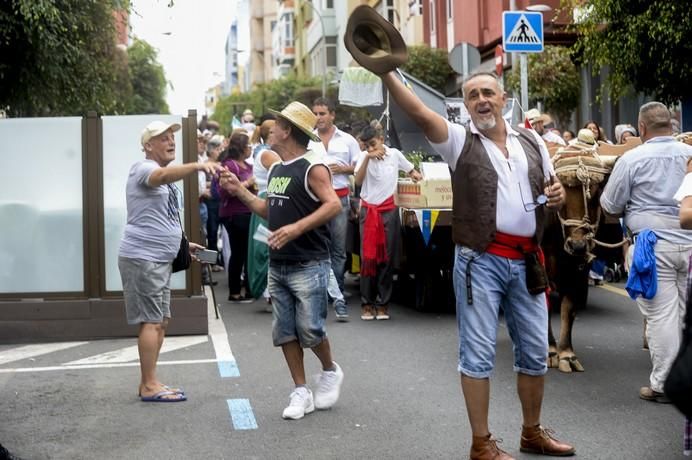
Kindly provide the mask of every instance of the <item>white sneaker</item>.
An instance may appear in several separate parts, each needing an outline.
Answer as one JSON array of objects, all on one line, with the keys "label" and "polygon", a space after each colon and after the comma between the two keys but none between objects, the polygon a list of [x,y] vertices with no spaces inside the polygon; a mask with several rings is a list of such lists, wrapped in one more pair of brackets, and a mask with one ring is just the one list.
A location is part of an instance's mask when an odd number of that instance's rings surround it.
[{"label": "white sneaker", "polygon": [[335,371],[323,371],[320,378],[317,389],[315,392],[314,402],[317,409],[329,409],[336,403],[339,397],[341,385],[343,381],[344,375],[342,370],[338,364],[334,362]]},{"label": "white sneaker", "polygon": [[303,418],[307,414],[312,413],[315,409],[312,392],[307,387],[298,387],[291,393],[289,405],[284,409],[282,417],[285,419],[291,419],[295,420]]}]

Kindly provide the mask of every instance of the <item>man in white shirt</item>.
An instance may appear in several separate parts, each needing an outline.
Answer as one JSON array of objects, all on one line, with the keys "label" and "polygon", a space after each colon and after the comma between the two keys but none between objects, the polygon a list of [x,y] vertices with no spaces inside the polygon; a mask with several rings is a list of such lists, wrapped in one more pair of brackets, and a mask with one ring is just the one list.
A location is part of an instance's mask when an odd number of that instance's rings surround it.
[{"label": "man in white shirt", "polygon": [[549,130],[545,130],[545,125],[551,124],[552,120],[548,114],[541,114],[539,110],[534,108],[528,111],[525,115],[536,132],[542,137],[544,141],[550,144],[565,146],[567,144],[562,137]]},{"label": "man in white shirt", "polygon": [[353,174],[355,165],[360,153],[360,148],[355,138],[349,134],[342,131],[334,125],[335,115],[335,105],[331,100],[320,97],[315,100],[312,105],[312,110],[317,119],[315,133],[320,137],[320,142],[311,141],[308,148],[326,155],[326,162],[331,169],[333,187],[342,204],[342,212],[328,223],[331,237],[331,264],[340,290],[344,294],[344,278],[346,258],[346,240],[349,210],[350,181],[349,176]]},{"label": "man in white shirt", "polygon": [[380,76],[398,106],[422,129],[431,144],[453,170],[453,238],[456,244],[454,276],[459,332],[459,356],[458,369],[473,436],[470,459],[512,460],[511,456],[499,448],[489,429],[490,376],[493,372],[499,311],[502,307],[515,352],[514,370],[517,374],[517,388],[522,409],[523,422],[519,450],[536,454],[566,456],[575,453],[574,447],[555,438],[553,432],[541,426],[540,419],[546,366],[548,318],[544,283],[533,282],[540,272],[540,242],[543,230],[543,204],[554,209],[564,204],[564,190],[555,177],[546,146],[535,131],[512,127],[501,117],[506,95],[495,76],[486,72],[468,76],[462,87],[465,103],[471,118],[469,127],[453,124],[429,108],[399,80],[393,71]]}]

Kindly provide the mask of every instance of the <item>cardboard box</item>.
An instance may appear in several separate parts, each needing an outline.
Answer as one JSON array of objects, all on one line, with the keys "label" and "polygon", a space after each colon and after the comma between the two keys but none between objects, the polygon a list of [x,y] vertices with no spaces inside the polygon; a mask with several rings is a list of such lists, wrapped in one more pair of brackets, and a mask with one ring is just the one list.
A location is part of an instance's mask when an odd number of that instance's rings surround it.
[{"label": "cardboard box", "polygon": [[452,208],[452,195],[451,178],[448,167],[446,163],[421,163],[421,172],[424,178],[421,182],[416,183],[409,179],[399,179],[395,201],[398,206],[408,208]]}]

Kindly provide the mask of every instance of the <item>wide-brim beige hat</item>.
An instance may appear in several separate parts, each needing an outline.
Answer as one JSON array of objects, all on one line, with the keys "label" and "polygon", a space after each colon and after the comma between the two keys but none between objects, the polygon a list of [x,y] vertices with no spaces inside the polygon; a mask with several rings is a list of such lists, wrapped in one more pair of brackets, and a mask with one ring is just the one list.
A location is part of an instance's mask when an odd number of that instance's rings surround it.
[{"label": "wide-brim beige hat", "polygon": [[317,122],[317,118],[309,108],[300,102],[295,101],[290,103],[280,112],[272,109],[268,109],[269,112],[286,120],[309,136],[313,141],[320,141],[320,138],[313,131]]},{"label": "wide-brim beige hat", "polygon": [[160,121],[155,121],[148,124],[144,129],[141,134],[141,145],[143,146],[153,138],[169,130],[175,132],[181,129],[181,125],[178,123],[167,123]]},{"label": "wide-brim beige hat", "polygon": [[408,58],[407,47],[399,31],[373,8],[367,5],[360,5],[354,9],[349,18],[344,37],[345,46],[352,56],[361,66],[374,73],[380,75],[396,69],[406,63]]},{"label": "wide-brim beige hat", "polygon": [[528,120],[532,124],[536,122],[543,122],[545,125],[549,124],[553,121],[551,117],[547,114],[542,114],[538,109],[534,108],[526,112],[525,115]]}]

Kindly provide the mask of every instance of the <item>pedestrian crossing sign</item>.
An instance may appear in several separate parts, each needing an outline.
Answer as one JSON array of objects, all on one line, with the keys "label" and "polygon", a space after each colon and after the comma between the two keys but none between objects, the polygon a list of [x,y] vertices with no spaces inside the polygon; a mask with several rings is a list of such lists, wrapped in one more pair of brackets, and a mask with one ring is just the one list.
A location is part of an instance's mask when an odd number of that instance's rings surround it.
[{"label": "pedestrian crossing sign", "polygon": [[503,11],[503,47],[506,52],[542,52],[544,48],[543,27],[543,16],[541,12],[518,11]]}]

